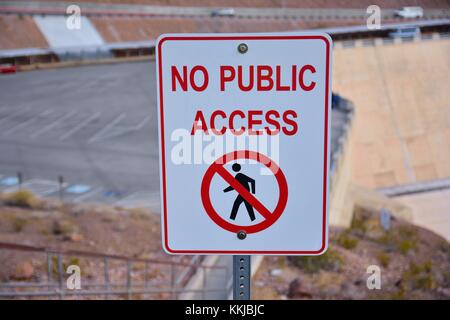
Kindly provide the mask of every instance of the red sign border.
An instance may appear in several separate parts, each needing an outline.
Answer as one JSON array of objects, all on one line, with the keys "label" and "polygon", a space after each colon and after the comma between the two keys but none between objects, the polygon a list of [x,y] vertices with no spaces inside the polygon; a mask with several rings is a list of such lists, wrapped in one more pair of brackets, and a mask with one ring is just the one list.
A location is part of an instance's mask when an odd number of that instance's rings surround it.
[{"label": "red sign border", "polygon": [[[295,255],[319,255],[325,252],[327,245],[326,233],[327,225],[327,185],[328,181],[327,177],[328,169],[328,125],[329,93],[330,71],[330,51],[331,43],[327,37],[320,35],[275,35],[267,36],[263,35],[239,36],[207,36],[181,36],[169,35],[160,37],[157,46],[157,59],[159,91],[160,131],[160,150],[162,175],[163,203],[163,225],[164,229],[163,246],[168,253],[175,254],[240,254]],[[321,248],[317,250],[293,251],[246,250],[175,250],[170,248],[168,241],[167,218],[166,181],[165,159],[164,122],[162,64],[162,45],[167,41],[185,41],[187,40],[321,40],[325,42],[326,48],[326,67],[325,100],[324,139],[324,160],[323,177],[322,234],[322,241]]]}]

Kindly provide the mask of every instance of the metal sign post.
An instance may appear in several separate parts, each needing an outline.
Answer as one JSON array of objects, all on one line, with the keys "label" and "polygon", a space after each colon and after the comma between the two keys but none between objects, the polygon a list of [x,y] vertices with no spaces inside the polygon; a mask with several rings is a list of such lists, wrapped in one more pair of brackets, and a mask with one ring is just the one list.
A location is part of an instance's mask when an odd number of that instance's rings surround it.
[{"label": "metal sign post", "polygon": [[233,255],[233,300],[250,300],[251,272],[251,256],[247,255]]}]

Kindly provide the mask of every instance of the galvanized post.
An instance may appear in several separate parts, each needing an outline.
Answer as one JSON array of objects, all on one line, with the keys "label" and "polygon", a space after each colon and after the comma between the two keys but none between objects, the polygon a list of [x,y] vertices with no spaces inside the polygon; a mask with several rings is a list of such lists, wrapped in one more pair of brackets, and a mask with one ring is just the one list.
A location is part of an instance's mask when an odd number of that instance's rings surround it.
[{"label": "galvanized post", "polygon": [[60,202],[63,202],[63,195],[64,197],[63,190],[64,180],[63,176],[59,175],[61,176],[58,176],[59,190],[59,198]]},{"label": "galvanized post", "polygon": [[247,255],[234,255],[233,258],[233,300],[250,300],[251,271],[251,256]]},{"label": "galvanized post", "polygon": [[205,296],[206,292],[205,292],[207,284],[206,272],[206,268],[203,267],[202,270],[202,300],[206,299],[205,298]]},{"label": "galvanized post", "polygon": [[17,172],[17,178],[19,190],[23,189],[22,188],[23,178],[23,176],[21,172]]},{"label": "galvanized post", "polygon": [[176,278],[176,273],[175,266],[173,262],[172,261],[170,265],[171,267],[171,271],[170,269],[171,274],[170,285],[172,293],[172,299],[177,301],[178,297],[176,290],[176,281],[175,276]]},{"label": "galvanized post", "polygon": [[131,278],[132,266],[132,262],[129,260],[127,260],[127,299],[130,300],[131,298]]},{"label": "galvanized post", "polygon": [[105,257],[104,260],[104,276],[105,288],[107,292],[106,294],[105,292],[105,299],[107,300],[109,297],[110,286],[109,273],[109,261],[108,257]]},{"label": "galvanized post", "polygon": [[63,271],[64,273],[63,267],[62,258],[61,254],[58,254],[57,258],[57,262],[59,281],[59,295],[60,299],[63,299],[64,297],[64,286],[63,284],[64,280],[64,276]]},{"label": "galvanized post", "polygon": [[52,257],[50,253],[48,251],[47,253],[47,274],[48,286],[48,290],[49,292],[53,289],[52,286],[53,279],[52,274],[53,269],[52,264]]},{"label": "galvanized post", "polygon": [[147,289],[148,287],[148,264],[149,263],[145,262],[144,267],[144,288]]}]

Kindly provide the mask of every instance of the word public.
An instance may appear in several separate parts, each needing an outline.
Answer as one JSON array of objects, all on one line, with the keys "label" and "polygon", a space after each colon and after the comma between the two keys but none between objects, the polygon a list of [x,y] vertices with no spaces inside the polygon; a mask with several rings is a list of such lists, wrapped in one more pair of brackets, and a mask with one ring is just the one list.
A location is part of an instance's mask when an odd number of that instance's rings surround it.
[{"label": "word public", "polygon": [[[295,135],[298,131],[298,115],[296,111],[285,106],[284,108],[272,108],[263,110],[256,108],[244,111],[239,109],[227,110],[216,109],[209,112],[198,110],[195,115],[191,132],[192,136],[198,131],[208,134],[222,135],[229,131],[236,136],[246,133],[250,135],[260,135],[265,134],[269,135],[284,134],[288,136]],[[279,65],[274,66],[266,65],[235,66],[227,65],[219,66],[218,79],[218,88],[213,88],[222,92],[234,92],[238,90],[244,92],[308,92],[313,90],[316,86],[315,78],[316,68],[309,64],[300,66],[294,65],[284,69]],[[171,88],[173,92],[202,92],[208,89],[213,75],[210,74],[207,68],[201,65],[189,66],[171,66]]]}]

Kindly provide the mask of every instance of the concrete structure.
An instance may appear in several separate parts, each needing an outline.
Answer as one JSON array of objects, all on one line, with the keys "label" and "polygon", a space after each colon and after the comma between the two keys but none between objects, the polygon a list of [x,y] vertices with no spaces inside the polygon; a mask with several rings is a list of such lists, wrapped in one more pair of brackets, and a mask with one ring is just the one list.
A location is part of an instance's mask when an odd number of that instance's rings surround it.
[{"label": "concrete structure", "polygon": [[444,190],[440,190],[422,193],[412,194],[396,197],[396,200],[411,208],[412,221],[418,225],[434,231],[438,234],[450,241],[450,189],[446,189]]},{"label": "concrete structure", "polygon": [[41,16],[37,15],[33,17],[35,22],[46,39],[50,47],[59,48],[59,47],[80,46],[98,46],[104,44],[104,42],[101,36],[88,18],[83,16],[80,17],[80,29],[71,29],[66,26],[67,20],[65,16]]},{"label": "concrete structure", "polygon": [[335,49],[333,59],[333,89],[354,102],[356,107],[352,164],[352,183],[369,188],[378,188],[422,181],[429,181],[450,176],[450,132],[449,65],[450,39],[425,42],[412,42],[395,45]]}]

